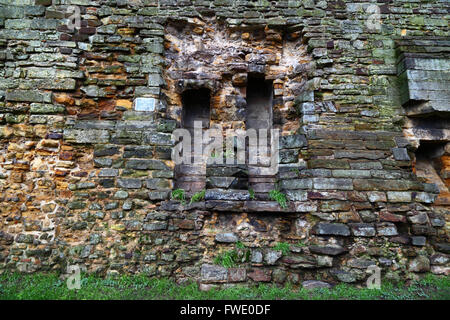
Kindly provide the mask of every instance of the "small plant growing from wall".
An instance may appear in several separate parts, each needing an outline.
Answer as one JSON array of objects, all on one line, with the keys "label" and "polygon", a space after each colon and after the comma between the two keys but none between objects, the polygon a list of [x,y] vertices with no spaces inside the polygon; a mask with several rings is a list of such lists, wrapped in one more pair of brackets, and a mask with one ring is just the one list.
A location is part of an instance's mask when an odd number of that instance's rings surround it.
[{"label": "small plant growing from wall", "polygon": [[215,264],[228,268],[235,267],[237,264],[246,262],[250,260],[250,250],[246,248],[246,247],[242,242],[238,241],[235,245],[235,249],[219,253],[215,258],[214,261]]},{"label": "small plant growing from wall", "polygon": [[222,266],[226,268],[231,268],[235,266],[236,266],[238,259],[237,251],[235,250],[230,250],[221,253],[217,256],[215,257],[214,262],[216,264]]},{"label": "small plant growing from wall", "polygon": [[272,248],[277,251],[281,251],[283,255],[288,255],[290,251],[290,244],[286,242],[279,242]]},{"label": "small plant growing from wall", "polygon": [[196,193],[191,197],[190,204],[194,203],[192,202],[197,202],[201,201],[205,199],[205,193],[206,193],[205,189],[202,190]]},{"label": "small plant growing from wall", "polygon": [[299,240],[297,244],[298,247],[306,247],[307,245],[307,244],[300,240]]},{"label": "small plant growing from wall", "polygon": [[180,202],[184,205],[186,203],[185,194],[185,190],[181,189],[176,189],[172,191],[171,198],[177,200],[182,201]]},{"label": "small plant growing from wall", "polygon": [[269,191],[269,197],[270,199],[275,201],[279,204],[281,208],[286,209],[287,207],[287,199],[285,194],[276,189]]},{"label": "small plant growing from wall", "polygon": [[244,244],[240,241],[237,241],[235,245],[237,249],[244,249],[246,248]]},{"label": "small plant growing from wall", "polygon": [[252,189],[247,190],[249,191],[249,196],[251,200],[256,200],[255,193],[253,189]]}]

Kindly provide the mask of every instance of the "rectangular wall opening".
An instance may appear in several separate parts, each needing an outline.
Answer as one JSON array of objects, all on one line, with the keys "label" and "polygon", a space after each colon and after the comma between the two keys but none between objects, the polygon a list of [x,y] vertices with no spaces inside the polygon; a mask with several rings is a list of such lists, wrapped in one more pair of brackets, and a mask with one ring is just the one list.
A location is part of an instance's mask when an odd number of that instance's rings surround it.
[{"label": "rectangular wall opening", "polygon": [[248,77],[247,94],[247,119],[246,123],[247,129],[270,129],[272,126],[272,114],[273,92],[273,86],[272,81],[266,80],[262,77],[260,77],[249,75]]},{"label": "rectangular wall opening", "polygon": [[[247,130],[252,129],[257,130],[258,142],[260,138],[259,129],[267,129],[268,155],[270,155],[270,129],[272,129],[273,119],[273,81],[265,79],[263,75],[259,75],[249,74],[246,94],[247,102],[247,107],[246,126]],[[258,152],[258,164],[249,163],[248,167],[249,181],[249,188],[255,192],[256,199],[265,199],[269,191],[275,188],[276,179],[269,169],[270,163],[268,163],[261,158],[262,154]],[[247,146],[246,150],[250,150]]]},{"label": "rectangular wall opening", "polygon": [[195,121],[202,121],[202,128],[207,129],[210,125],[210,90],[205,88],[201,88],[199,89],[192,89],[184,91],[182,95],[182,102],[183,106],[182,117],[182,127],[189,130],[193,130]]},{"label": "rectangular wall opening", "polygon": [[438,188],[440,193],[435,203],[437,205],[448,205],[450,196],[449,190],[450,184],[449,174],[450,172],[450,162],[449,143],[445,141],[425,141],[421,140],[418,148],[415,153],[416,160],[415,167],[415,172],[418,177],[424,178],[426,182],[435,184]]},{"label": "rectangular wall opening", "polygon": [[190,163],[178,164],[175,168],[175,172],[176,188],[184,189],[188,195],[205,189],[206,181],[206,159],[202,159],[201,163],[194,163],[195,151],[194,145],[199,142],[194,139],[194,134],[195,122],[197,121],[201,122],[203,131],[209,128],[210,124],[210,104],[211,94],[209,89],[204,88],[187,90],[182,93],[182,114],[181,121],[182,127],[190,132],[191,136],[191,146],[190,151],[192,156]]}]

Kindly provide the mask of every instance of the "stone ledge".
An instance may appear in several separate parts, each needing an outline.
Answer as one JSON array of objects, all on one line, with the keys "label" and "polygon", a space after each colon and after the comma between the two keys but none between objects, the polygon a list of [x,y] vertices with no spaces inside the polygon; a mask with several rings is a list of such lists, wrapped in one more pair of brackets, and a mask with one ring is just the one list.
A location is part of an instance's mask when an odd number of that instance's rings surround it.
[{"label": "stone ledge", "polygon": [[304,202],[294,201],[288,202],[288,208],[281,208],[276,201],[243,201],[221,200],[210,200],[199,202],[195,202],[190,205],[188,201],[183,205],[180,201],[170,200],[162,202],[161,206],[161,210],[172,211],[179,211],[202,210],[207,209],[222,212],[249,212],[282,213],[296,213],[313,212],[317,211],[317,206],[308,204]]}]

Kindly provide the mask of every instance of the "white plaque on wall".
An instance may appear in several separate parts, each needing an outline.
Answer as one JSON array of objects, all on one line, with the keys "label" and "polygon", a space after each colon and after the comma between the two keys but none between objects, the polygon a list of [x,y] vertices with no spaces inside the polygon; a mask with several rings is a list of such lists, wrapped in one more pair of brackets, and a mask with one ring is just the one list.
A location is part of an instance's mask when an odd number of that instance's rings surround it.
[{"label": "white plaque on wall", "polygon": [[142,98],[136,98],[134,101],[134,107],[135,111],[140,111],[151,112],[155,110],[155,107],[156,99],[152,98],[146,98],[140,97]]}]

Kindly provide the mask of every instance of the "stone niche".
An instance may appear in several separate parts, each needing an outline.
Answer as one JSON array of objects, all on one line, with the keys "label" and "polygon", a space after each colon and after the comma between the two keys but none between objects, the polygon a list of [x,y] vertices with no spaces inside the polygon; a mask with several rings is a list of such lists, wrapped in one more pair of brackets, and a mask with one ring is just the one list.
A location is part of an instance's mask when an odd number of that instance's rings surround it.
[{"label": "stone niche", "polygon": [[[167,24],[165,32],[165,49],[166,67],[164,73],[164,80],[167,85],[163,91],[168,104],[168,117],[177,121],[177,127],[183,127],[189,130],[189,126],[195,118],[203,123],[203,128],[217,128],[222,130],[223,134],[229,129],[279,129],[282,136],[295,135],[301,127],[294,98],[305,93],[307,80],[306,72],[311,64],[311,59],[298,33],[290,32],[288,36],[283,29],[271,28],[265,25],[249,26],[234,29],[218,22],[214,19],[204,20],[195,18],[182,22],[172,21]],[[223,200],[248,200],[248,195],[242,196],[242,190],[253,189],[259,198],[267,197],[267,192],[274,188],[277,177],[265,173],[263,164],[249,168],[245,165],[194,165],[179,165],[176,169],[177,186],[189,191],[194,192],[204,188],[215,190],[208,193],[210,201],[219,197]],[[295,164],[301,160],[298,151],[290,150],[291,158],[288,162]],[[220,193],[224,189],[241,191]],[[203,110],[198,113],[197,107],[202,104]]]},{"label": "stone niche", "polygon": [[399,58],[398,73],[401,86],[401,99],[407,118],[404,132],[411,142],[415,150],[415,173],[429,183],[434,183],[439,190],[439,195],[434,203],[435,206],[450,205],[450,97],[449,89],[450,83],[450,59],[440,56],[425,55],[418,53],[402,53]]}]

